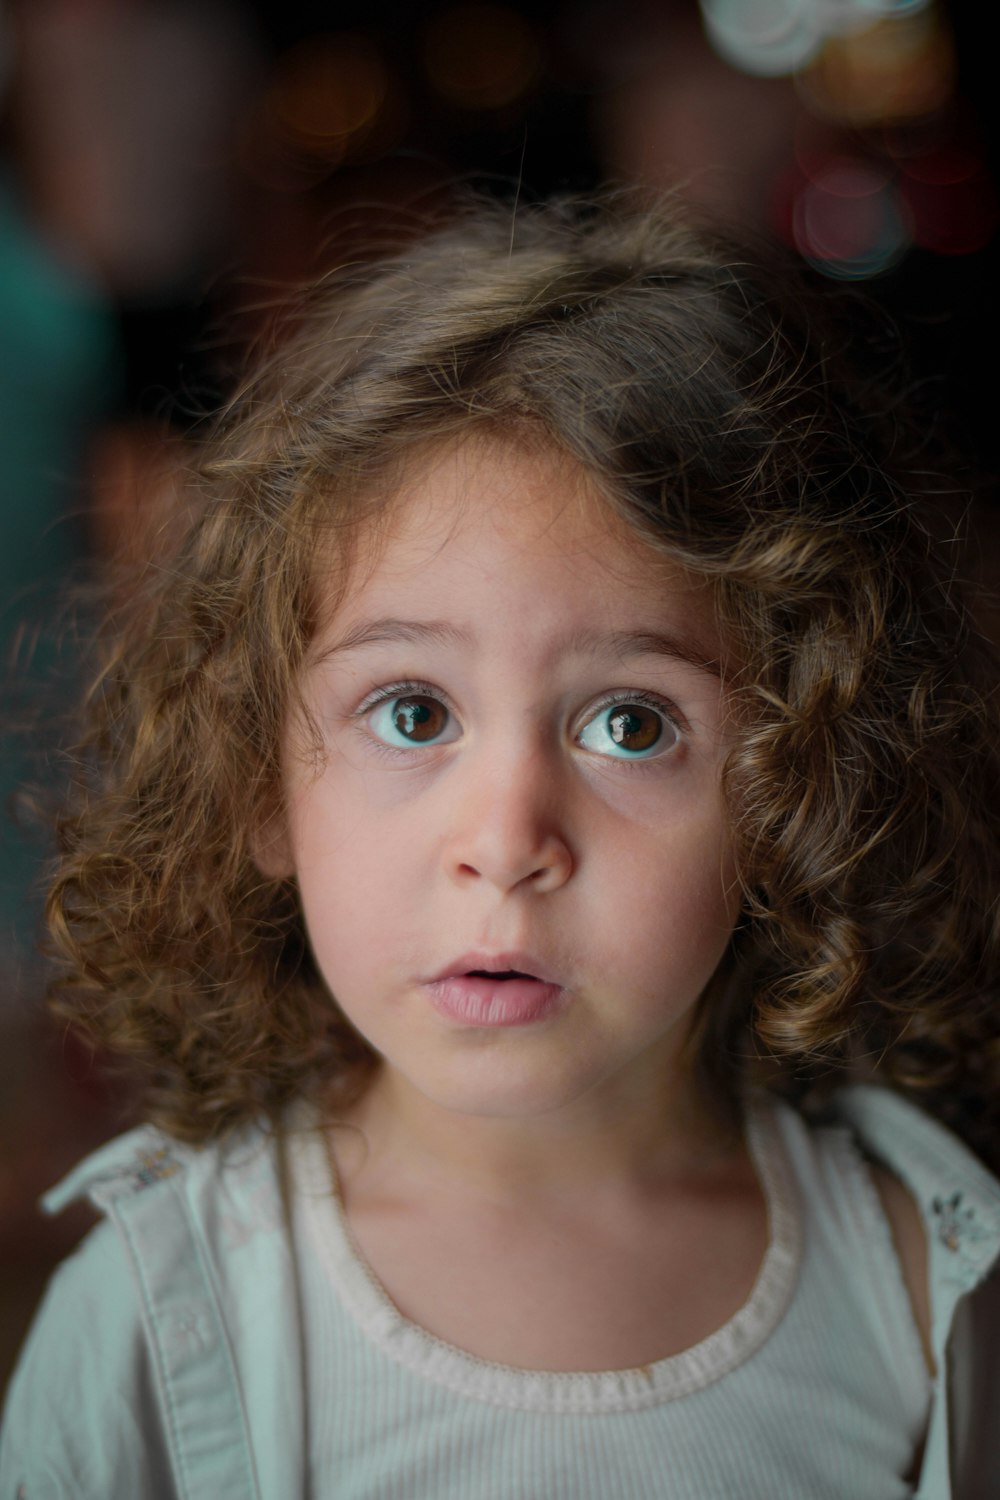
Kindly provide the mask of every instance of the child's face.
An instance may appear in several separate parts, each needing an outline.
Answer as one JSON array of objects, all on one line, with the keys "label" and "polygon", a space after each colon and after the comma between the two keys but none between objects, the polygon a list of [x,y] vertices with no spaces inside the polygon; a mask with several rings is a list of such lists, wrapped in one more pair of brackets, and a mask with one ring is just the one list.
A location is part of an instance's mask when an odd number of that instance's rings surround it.
[{"label": "child's face", "polygon": [[[290,725],[286,747],[286,822],[260,863],[271,874],[295,873],[316,962],[344,1011],[397,1076],[439,1106],[476,1114],[529,1115],[631,1090],[677,1068],[693,1007],[723,955],[739,908],[719,779],[725,748],[725,701],[717,669],[719,645],[706,592],[623,533],[567,459],[485,440],[441,453],[410,475],[384,547],[312,646],[304,695],[324,747],[318,763],[308,731]],[[493,979],[470,971],[513,971],[533,978]]]}]

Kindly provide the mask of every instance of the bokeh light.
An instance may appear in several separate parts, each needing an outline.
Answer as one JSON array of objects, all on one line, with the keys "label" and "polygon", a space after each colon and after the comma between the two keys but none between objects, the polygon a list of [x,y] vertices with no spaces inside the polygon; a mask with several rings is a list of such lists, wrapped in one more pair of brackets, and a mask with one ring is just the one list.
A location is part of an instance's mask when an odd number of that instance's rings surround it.
[{"label": "bokeh light", "polygon": [[961,152],[950,145],[959,115],[956,43],[941,0],[699,0],[704,33],[716,56],[750,79],[761,98],[782,74],[790,79],[799,101],[798,143],[806,142],[805,158],[776,181],[775,203],[780,229],[808,262],[827,275],[849,280],[872,277],[892,268],[913,244],[940,254],[960,255],[984,248],[995,232],[998,220],[997,196],[978,142]]},{"label": "bokeh light", "polygon": [[858,128],[927,117],[946,104],[955,80],[954,46],[942,16],[937,11],[926,9],[897,18],[877,20],[863,28],[828,37],[816,56],[799,75],[798,84],[806,102],[822,116]]},{"label": "bokeh light", "polygon": [[466,109],[489,111],[502,109],[520,99],[538,78],[541,64],[541,50],[535,31],[526,18],[504,4],[470,3],[454,6],[430,18],[424,34],[423,57],[428,78],[434,91],[450,104]]},{"label": "bokeh light", "polygon": [[[763,76],[776,76],[797,73],[812,62],[826,43],[839,40],[847,41],[880,25],[892,33],[902,22],[912,25],[932,4],[932,0],[699,0],[705,31],[717,53],[740,71]],[[906,44],[892,40],[883,46],[897,51]]]},{"label": "bokeh light", "polygon": [[907,208],[897,188],[893,173],[877,162],[845,155],[828,159],[817,166],[801,182],[792,202],[791,235],[795,246],[806,261],[827,276],[841,280],[860,280],[882,273],[898,262],[911,244],[912,237]]},{"label": "bokeh light", "polygon": [[996,193],[985,164],[978,152],[963,146],[942,144],[934,148],[909,155],[901,160],[900,190],[906,201],[913,226],[914,241],[922,248],[944,255],[965,255],[981,250],[988,244],[997,228],[998,208]]},{"label": "bokeh light", "polygon": [[285,143],[332,166],[357,152],[382,117],[391,88],[389,72],[375,45],[366,38],[352,35],[333,35],[315,38],[285,53],[277,64],[268,99],[269,113],[275,132]]},{"label": "bokeh light", "polygon": [[706,33],[714,48],[723,59],[742,71],[763,76],[778,76],[797,71],[813,56],[823,40],[822,7],[813,0],[700,0]]},{"label": "bokeh light", "polygon": [[827,9],[834,11],[850,10],[860,16],[888,17],[903,18],[927,9],[934,4],[936,0],[851,0],[851,4],[845,7],[841,0],[826,0]]}]

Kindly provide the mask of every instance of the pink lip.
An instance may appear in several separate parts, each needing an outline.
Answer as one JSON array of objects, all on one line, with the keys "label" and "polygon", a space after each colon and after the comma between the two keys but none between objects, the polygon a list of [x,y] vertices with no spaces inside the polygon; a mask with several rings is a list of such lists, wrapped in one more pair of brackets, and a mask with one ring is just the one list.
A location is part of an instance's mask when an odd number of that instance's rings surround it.
[{"label": "pink lip", "polygon": [[[520,952],[489,954],[479,952],[464,955],[427,983],[431,1004],[438,1013],[453,1021],[476,1027],[507,1027],[527,1024],[545,1019],[559,1009],[565,993],[563,986],[530,955]],[[490,975],[514,970],[525,977],[498,980]],[[474,974],[474,970],[487,970],[489,974]]]}]

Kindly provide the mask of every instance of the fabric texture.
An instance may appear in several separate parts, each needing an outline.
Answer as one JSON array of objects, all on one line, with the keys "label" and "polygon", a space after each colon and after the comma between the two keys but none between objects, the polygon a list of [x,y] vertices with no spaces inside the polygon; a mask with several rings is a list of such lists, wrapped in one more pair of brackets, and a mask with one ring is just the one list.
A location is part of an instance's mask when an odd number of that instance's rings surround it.
[{"label": "fabric texture", "polygon": [[[751,1296],[733,1319],[689,1351],[638,1370],[575,1374],[515,1370],[472,1358],[402,1318],[358,1255],[341,1211],[321,1133],[299,1112],[280,1138],[252,1129],[223,1149],[193,1150],[147,1127],[130,1133],[83,1162],[46,1200],[52,1211],[87,1193],[106,1217],[55,1275],[12,1382],[0,1449],[0,1500],[46,1497],[279,1500],[307,1496],[368,1500],[482,1500],[730,1497],[970,1500],[1000,1494],[1000,1462],[991,1422],[1000,1331],[1000,1185],[951,1135],[901,1099],[879,1088],[842,1090],[826,1122],[811,1125],[776,1100],[758,1099],[747,1111],[747,1140],[769,1206],[770,1244]],[[929,1243],[936,1383],[931,1385],[884,1213],[864,1158],[878,1158],[910,1188],[923,1214]],[[925,1457],[917,1490],[900,1477],[930,1413]]]}]

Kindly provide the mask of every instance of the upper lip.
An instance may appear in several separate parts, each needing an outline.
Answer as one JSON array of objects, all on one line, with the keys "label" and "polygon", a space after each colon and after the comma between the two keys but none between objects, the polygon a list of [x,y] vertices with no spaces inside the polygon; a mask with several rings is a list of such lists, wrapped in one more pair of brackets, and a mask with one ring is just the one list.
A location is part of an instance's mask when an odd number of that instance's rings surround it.
[{"label": "upper lip", "polygon": [[475,950],[464,954],[432,976],[430,982],[437,982],[454,977],[465,976],[474,971],[494,973],[515,971],[520,974],[549,984],[562,984],[553,970],[534,955],[522,950],[506,950],[498,952]]}]

